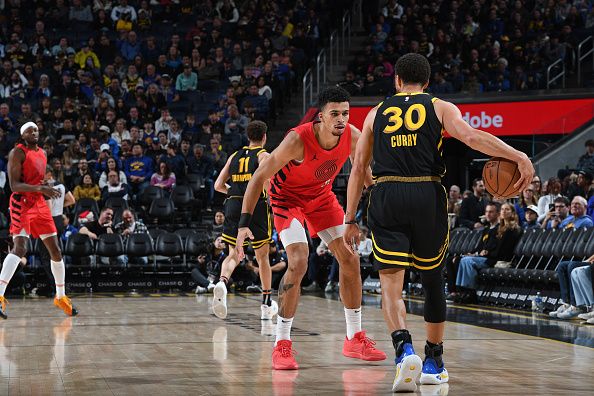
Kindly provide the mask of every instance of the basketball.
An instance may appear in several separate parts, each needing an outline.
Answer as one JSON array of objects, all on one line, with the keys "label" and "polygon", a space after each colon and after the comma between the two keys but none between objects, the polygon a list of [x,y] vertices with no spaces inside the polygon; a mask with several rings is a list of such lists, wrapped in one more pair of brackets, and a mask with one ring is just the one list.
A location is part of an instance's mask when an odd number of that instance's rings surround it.
[{"label": "basketball", "polygon": [[484,166],[482,175],[485,187],[489,193],[495,197],[506,198],[514,197],[519,194],[519,190],[514,187],[515,183],[520,179],[520,173],[516,163],[507,159],[498,157],[492,157]]}]

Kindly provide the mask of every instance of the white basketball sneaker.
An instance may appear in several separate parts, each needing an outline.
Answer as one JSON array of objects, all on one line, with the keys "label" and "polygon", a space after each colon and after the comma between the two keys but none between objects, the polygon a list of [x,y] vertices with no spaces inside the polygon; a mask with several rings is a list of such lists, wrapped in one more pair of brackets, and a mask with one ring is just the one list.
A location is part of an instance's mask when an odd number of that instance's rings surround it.
[{"label": "white basketball sneaker", "polygon": [[580,308],[574,306],[570,306],[570,307],[561,313],[557,315],[557,319],[569,320],[575,318],[580,314],[583,312],[579,309]]},{"label": "white basketball sneaker", "polygon": [[278,305],[275,300],[271,300],[271,306],[264,304],[261,305],[261,320],[272,320],[274,316],[278,313]]},{"label": "white basketball sneaker", "polygon": [[449,375],[442,360],[443,350],[443,344],[433,345],[425,344],[425,359],[423,363],[423,367],[419,382],[423,385],[439,385],[447,383],[449,380]]},{"label": "white basketball sneaker", "polygon": [[590,311],[589,312],[578,315],[578,318],[582,319],[587,321],[588,320],[592,318],[594,318],[594,309]]},{"label": "white basketball sneaker", "polygon": [[551,311],[549,314],[549,316],[553,318],[557,318],[559,314],[563,313],[563,312],[569,308],[570,308],[570,305],[568,304],[562,303],[555,311]]},{"label": "white basketball sneaker", "polygon": [[216,285],[213,290],[213,304],[212,306],[213,312],[218,318],[225,319],[227,315],[227,303],[226,299],[227,295],[227,289],[225,283],[220,280]]},{"label": "white basketball sneaker", "polygon": [[423,363],[420,357],[414,353],[414,350],[411,343],[406,343],[403,347],[403,352],[396,360],[396,373],[392,389],[393,392],[415,392],[417,388],[416,383],[422,371]]}]

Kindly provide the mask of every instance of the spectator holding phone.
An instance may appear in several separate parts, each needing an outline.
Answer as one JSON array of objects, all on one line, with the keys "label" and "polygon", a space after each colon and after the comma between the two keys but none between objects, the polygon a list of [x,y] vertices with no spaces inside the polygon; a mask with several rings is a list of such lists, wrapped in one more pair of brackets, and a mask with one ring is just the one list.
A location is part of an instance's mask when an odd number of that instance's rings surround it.
[{"label": "spectator holding phone", "polygon": [[553,201],[553,205],[545,215],[541,227],[545,229],[558,228],[561,223],[566,219],[569,214],[569,201],[566,197],[560,196]]}]

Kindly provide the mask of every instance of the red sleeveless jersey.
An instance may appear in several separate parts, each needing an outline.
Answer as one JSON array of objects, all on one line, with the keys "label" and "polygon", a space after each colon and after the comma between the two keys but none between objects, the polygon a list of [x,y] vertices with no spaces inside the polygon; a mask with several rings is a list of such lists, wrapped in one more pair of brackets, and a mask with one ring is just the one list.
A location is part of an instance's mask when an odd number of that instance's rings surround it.
[{"label": "red sleeveless jersey", "polygon": [[351,129],[348,123],[336,146],[329,150],[323,149],[315,137],[314,128],[315,121],[306,123],[292,129],[300,136],[304,146],[304,156],[302,162],[291,161],[274,176],[270,179],[270,197],[272,201],[279,202],[286,206],[303,206],[322,195],[331,193],[332,183],[351,153]]},{"label": "red sleeveless jersey", "polygon": [[[22,165],[21,181],[26,184],[33,185],[41,185],[44,179],[47,163],[47,158],[44,152],[41,148],[37,148],[37,150],[31,150],[22,144],[18,144],[16,147],[21,149],[25,154],[25,159]],[[32,192],[26,193],[19,193],[29,199],[44,199],[42,193]]]}]

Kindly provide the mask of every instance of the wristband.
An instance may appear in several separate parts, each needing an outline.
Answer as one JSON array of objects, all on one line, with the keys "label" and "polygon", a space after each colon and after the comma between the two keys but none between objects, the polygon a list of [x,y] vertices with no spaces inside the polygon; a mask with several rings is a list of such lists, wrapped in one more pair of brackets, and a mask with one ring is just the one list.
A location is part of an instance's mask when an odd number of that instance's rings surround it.
[{"label": "wristband", "polygon": [[238,224],[238,228],[240,228],[249,227],[252,218],[252,214],[248,213],[241,213],[241,215]]},{"label": "wristband", "polygon": [[358,224],[356,220],[354,218],[353,220],[347,221],[344,222],[345,225],[354,224],[356,224],[354,225]]}]

